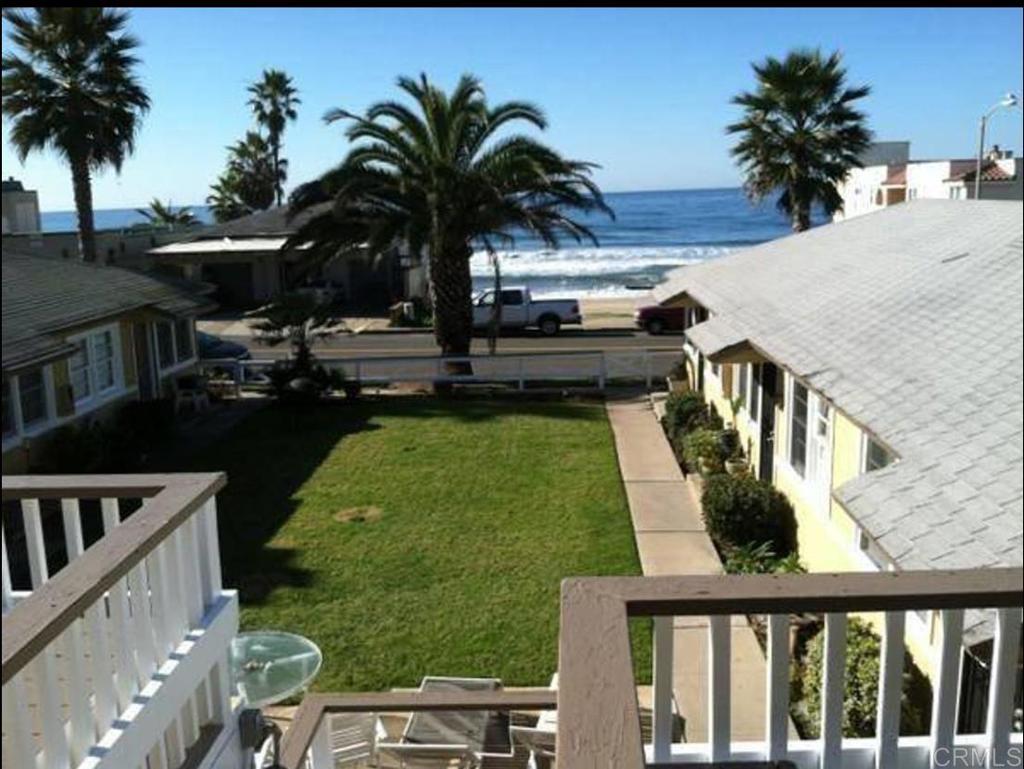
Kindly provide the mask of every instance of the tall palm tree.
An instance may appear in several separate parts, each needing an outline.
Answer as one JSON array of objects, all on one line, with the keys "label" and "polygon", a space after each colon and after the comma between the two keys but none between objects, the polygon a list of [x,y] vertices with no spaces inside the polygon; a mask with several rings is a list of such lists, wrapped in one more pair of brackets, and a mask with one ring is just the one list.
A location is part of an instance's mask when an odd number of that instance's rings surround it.
[{"label": "tall palm tree", "polygon": [[530,103],[515,101],[490,106],[479,80],[466,74],[449,95],[421,75],[420,79],[400,78],[397,86],[412,99],[413,107],[393,100],[373,104],[362,117],[337,108],[326,113],[325,121],[352,120],[346,136],[355,144],[341,163],[316,180],[301,186],[291,195],[291,215],[308,210],[311,215],[285,246],[307,244],[324,259],[365,243],[374,254],[403,242],[415,255],[427,249],[435,338],[444,356],[468,354],[472,332],[470,258],[477,243],[492,252],[495,243],[512,244],[515,232],[527,231],[555,248],[560,235],[597,242],[590,229],[569,217],[568,210],[610,212],[590,174],[595,165],[566,158],[526,134],[497,135],[506,126],[519,121],[540,129],[547,127],[542,111]]},{"label": "tall palm tree", "polygon": [[84,260],[96,260],[91,173],[109,166],[119,172],[126,157],[132,154],[143,114],[149,109],[150,99],[133,72],[139,61],[133,54],[140,42],[124,30],[130,16],[124,11],[91,7],[38,7],[29,12],[4,8],[3,17],[10,25],[9,39],[19,50],[2,56],[2,113],[12,120],[10,139],[22,163],[32,151],[54,150],[70,165],[78,223],[80,254]]},{"label": "tall palm tree", "polygon": [[211,193],[206,200],[212,207],[217,221],[225,221],[260,210],[265,210],[274,204],[276,186],[287,167],[287,161],[282,160],[276,170],[270,146],[267,140],[255,131],[249,131],[243,139],[228,147],[228,158],[226,170],[211,187]]},{"label": "tall palm tree", "polygon": [[283,184],[286,178],[286,173],[281,156],[282,137],[288,121],[294,121],[297,117],[296,107],[301,103],[291,79],[285,72],[274,69],[263,70],[261,80],[251,84],[247,89],[251,96],[248,103],[254,114],[259,125],[266,130],[268,142],[271,148],[276,180],[275,187],[276,201],[279,206],[283,204]]},{"label": "tall palm tree", "polygon": [[861,167],[859,156],[872,140],[865,116],[853,104],[870,93],[869,86],[848,87],[839,52],[823,58],[820,51],[794,50],[782,60],[771,57],[753,67],[757,80],[756,91],[740,93],[731,101],[745,110],[742,119],[728,126],[727,132],[741,135],[732,152],[746,175],[745,189],[755,202],[780,192],[777,205],[790,219],[795,232],[810,228],[812,207],[818,203],[830,215],[841,209],[843,202],[835,187],[853,167]]},{"label": "tall palm tree", "polygon": [[148,209],[136,209],[137,212],[143,216],[152,224],[172,227],[179,226],[189,226],[199,222],[189,207],[181,207],[176,210],[171,202],[164,203],[157,198],[153,198]]}]

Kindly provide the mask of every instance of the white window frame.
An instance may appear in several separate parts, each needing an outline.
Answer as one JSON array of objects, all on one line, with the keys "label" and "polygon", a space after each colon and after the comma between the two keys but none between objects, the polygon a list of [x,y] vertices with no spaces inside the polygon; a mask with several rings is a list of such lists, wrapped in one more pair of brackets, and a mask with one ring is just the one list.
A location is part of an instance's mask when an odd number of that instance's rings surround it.
[{"label": "white window frame", "polygon": [[[155,321],[152,325],[152,332],[156,364],[161,378],[194,365],[197,360],[197,348],[198,344],[195,333],[195,318],[190,316]],[[172,362],[165,367],[160,360],[159,324],[166,324],[170,326],[171,332],[171,340]],[[178,324],[182,320],[188,320],[192,346],[192,354],[189,358],[179,359]]]},{"label": "white window frame", "polygon": [[[120,337],[120,327],[117,322],[100,327],[96,327],[68,337],[68,341],[72,343],[85,342],[87,351],[87,363],[86,368],[89,391],[88,395],[80,398],[73,397],[76,415],[87,412],[125,392],[122,353],[122,341]],[[101,389],[99,385],[95,339],[105,334],[110,334],[111,352],[111,360],[113,367],[113,383]],[[71,387],[71,366],[69,357],[68,362],[68,383]]]},{"label": "white window frame", "polygon": [[[834,443],[833,438],[835,414],[835,407],[813,389],[786,371],[785,376],[785,397],[786,439],[776,453],[779,466],[806,501],[825,518],[831,518],[831,500],[832,466],[834,459]],[[790,458],[793,431],[794,394],[796,382],[805,387],[807,392],[806,432],[804,444],[804,471],[802,475],[791,463]],[[822,402],[828,407],[825,462],[820,468],[818,461],[812,454],[818,442],[816,430]]]},{"label": "white window frame", "polygon": [[870,471],[867,466],[868,458],[868,451],[869,445],[873,442],[882,448],[889,456],[889,462],[886,467],[894,463],[896,459],[894,455],[884,443],[875,439],[864,430],[861,434],[860,459],[860,467],[861,475]]},{"label": "white window frame", "polygon": [[21,404],[21,376],[17,374],[8,375],[13,416],[15,429],[13,433],[3,437],[3,449],[7,449],[26,437],[34,437],[45,432],[54,426],[56,420],[55,413],[55,390],[51,364],[47,364],[37,368],[42,371],[46,416],[31,425],[25,425]]},{"label": "white window frame", "polygon": [[[755,367],[762,364],[748,363],[747,385],[747,393],[745,398],[744,407],[747,417],[748,422],[751,426],[758,427],[761,417],[761,384],[760,377],[755,378]],[[755,417],[751,409],[751,404],[757,402],[757,416]],[[761,376],[763,376],[763,367],[761,370]]]}]

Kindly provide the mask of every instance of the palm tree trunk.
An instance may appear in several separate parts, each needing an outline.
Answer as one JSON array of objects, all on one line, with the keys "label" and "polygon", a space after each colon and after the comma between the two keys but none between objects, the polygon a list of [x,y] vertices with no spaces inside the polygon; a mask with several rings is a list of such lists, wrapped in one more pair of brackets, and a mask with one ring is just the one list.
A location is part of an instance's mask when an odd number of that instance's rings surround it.
[{"label": "palm tree trunk", "polygon": [[283,202],[283,188],[280,179],[280,147],[278,141],[273,141],[273,155],[274,177],[275,190],[277,206],[281,206]]},{"label": "palm tree trunk", "polygon": [[[465,356],[469,354],[472,337],[473,316],[471,303],[472,299],[472,283],[469,266],[469,261],[472,251],[467,245],[463,244],[452,248],[430,249],[431,296],[434,312],[434,328],[435,338],[443,356]],[[447,366],[449,373],[471,373],[471,367],[464,363],[454,363]]]},{"label": "palm tree trunk", "polygon": [[95,262],[97,257],[95,235],[93,205],[91,187],[91,177],[87,159],[79,157],[73,157],[70,162],[72,174],[73,190],[78,222],[79,256],[84,261]]},{"label": "palm tree trunk", "polygon": [[809,206],[805,205],[798,205],[794,210],[792,220],[792,230],[797,233],[811,229],[811,219]]}]

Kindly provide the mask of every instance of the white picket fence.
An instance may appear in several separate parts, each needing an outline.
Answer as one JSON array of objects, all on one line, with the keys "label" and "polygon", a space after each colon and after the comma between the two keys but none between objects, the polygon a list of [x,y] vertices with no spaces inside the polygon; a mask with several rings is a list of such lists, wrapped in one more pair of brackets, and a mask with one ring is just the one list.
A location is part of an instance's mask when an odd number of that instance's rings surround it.
[{"label": "white picket fence", "polygon": [[[660,384],[682,357],[682,350],[642,349],[632,350],[607,350],[459,356],[405,356],[337,357],[318,356],[317,363],[329,369],[341,371],[347,380],[363,385],[385,385],[403,383],[420,383],[507,384],[521,390],[538,385],[579,386],[603,390],[610,386],[633,384],[651,389]],[[266,382],[264,374],[276,364],[275,360],[202,359],[198,365],[200,372],[219,374],[238,388],[257,387]],[[452,366],[468,366],[473,373],[452,373]]]}]

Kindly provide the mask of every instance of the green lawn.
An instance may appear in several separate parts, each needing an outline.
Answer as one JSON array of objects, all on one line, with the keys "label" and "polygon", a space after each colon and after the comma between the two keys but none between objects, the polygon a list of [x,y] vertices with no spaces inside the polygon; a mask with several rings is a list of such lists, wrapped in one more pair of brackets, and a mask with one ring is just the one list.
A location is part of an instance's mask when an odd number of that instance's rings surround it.
[{"label": "green lawn", "polygon": [[[423,674],[501,677],[507,685],[546,685],[557,664],[559,580],[568,575],[640,574],[625,496],[618,474],[610,428],[602,404],[557,402],[441,401],[425,398],[385,398],[300,411],[270,407],[253,415],[190,462],[190,469],[226,470],[229,485],[219,498],[220,536],[226,584],[242,591],[242,627],[286,629],[311,637],[322,647],[326,661],[314,688],[321,690],[372,690],[417,684]],[[649,670],[650,630],[643,626],[635,634],[638,670]]]}]

